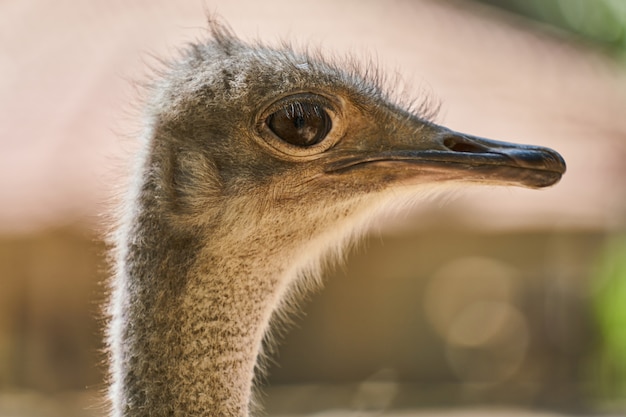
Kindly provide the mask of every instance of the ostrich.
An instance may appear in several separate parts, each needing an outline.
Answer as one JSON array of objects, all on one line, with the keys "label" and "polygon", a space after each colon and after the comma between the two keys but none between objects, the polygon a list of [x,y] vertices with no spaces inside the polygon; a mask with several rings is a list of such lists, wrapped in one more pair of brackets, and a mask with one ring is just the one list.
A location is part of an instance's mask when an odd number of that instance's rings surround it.
[{"label": "ostrich", "polygon": [[108,341],[111,359],[111,381],[109,393],[113,416],[247,416],[251,411],[255,373],[273,322],[316,282],[324,259],[339,255],[346,243],[364,232],[375,215],[448,183],[504,184],[538,188],[557,183],[566,169],[561,156],[551,149],[493,141],[454,132],[431,121],[422,112],[405,109],[387,97],[374,70],[359,71],[355,65],[329,62],[316,55],[295,52],[287,46],[276,48],[243,42],[223,25],[212,23],[210,40],[192,45],[155,80],[140,157],[114,237],[115,270],[109,311]]}]

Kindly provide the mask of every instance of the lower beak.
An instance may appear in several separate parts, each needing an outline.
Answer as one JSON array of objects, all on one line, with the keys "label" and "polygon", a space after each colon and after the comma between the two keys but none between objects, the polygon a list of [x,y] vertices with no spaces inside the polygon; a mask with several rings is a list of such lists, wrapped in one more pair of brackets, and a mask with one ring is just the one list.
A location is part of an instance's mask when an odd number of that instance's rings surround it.
[{"label": "lower beak", "polygon": [[427,177],[423,179],[443,179],[525,186],[531,188],[539,188],[549,186],[558,182],[566,170],[566,164],[560,154],[549,148],[509,143],[485,139],[446,130],[444,133],[412,146],[406,143],[396,146],[392,144],[383,150],[371,153],[360,151],[333,161],[327,166],[326,173],[341,173],[363,168],[376,168],[384,171],[395,172],[400,176]]}]

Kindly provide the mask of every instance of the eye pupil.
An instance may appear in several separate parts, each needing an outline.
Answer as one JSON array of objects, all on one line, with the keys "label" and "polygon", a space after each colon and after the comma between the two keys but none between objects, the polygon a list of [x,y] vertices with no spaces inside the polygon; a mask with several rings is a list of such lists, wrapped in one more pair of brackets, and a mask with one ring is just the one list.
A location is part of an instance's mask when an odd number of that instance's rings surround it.
[{"label": "eye pupil", "polygon": [[285,106],[269,116],[266,121],[268,127],[274,134],[284,141],[290,144],[302,147],[307,147],[319,143],[326,137],[332,126],[330,117],[321,104],[316,103],[302,102],[296,102]]}]

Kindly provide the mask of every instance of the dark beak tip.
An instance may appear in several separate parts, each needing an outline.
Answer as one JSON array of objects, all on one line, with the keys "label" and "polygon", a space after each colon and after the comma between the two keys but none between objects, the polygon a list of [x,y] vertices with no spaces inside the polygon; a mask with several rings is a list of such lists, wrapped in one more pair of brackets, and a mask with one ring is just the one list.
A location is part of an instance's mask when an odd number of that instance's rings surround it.
[{"label": "dark beak tip", "polygon": [[550,187],[555,185],[560,181],[562,177],[562,173],[552,172],[551,175],[546,175],[544,174],[540,181],[535,188],[545,188]]},{"label": "dark beak tip", "polygon": [[510,144],[506,143],[507,146],[503,146],[491,148],[489,152],[495,154],[499,154],[508,159],[521,168],[542,171],[546,173],[553,173],[561,175],[565,173],[566,169],[566,163],[563,157],[556,151],[550,148],[537,146]]},{"label": "dark beak tip", "polygon": [[536,159],[533,164],[542,168],[549,171],[553,171],[562,174],[566,171],[566,165],[565,161],[560,154],[553,150],[545,148],[533,158]]},{"label": "dark beak tip", "polygon": [[563,174],[567,171],[567,165],[564,158],[557,152],[553,150],[550,149],[551,152],[556,161],[556,164],[560,167],[560,171],[562,175]]},{"label": "dark beak tip", "polygon": [[539,148],[541,154],[539,157],[545,168],[549,170],[552,170],[561,174],[565,173],[567,168],[566,163],[563,157],[556,151],[552,149],[548,148]]},{"label": "dark beak tip", "polygon": [[566,170],[566,164],[564,159],[559,153],[552,149],[546,147],[518,144],[487,139],[462,134],[454,132],[446,137],[441,142],[445,148],[453,154],[480,155],[500,155],[512,162],[521,168],[526,168],[559,173],[562,175]]},{"label": "dark beak tip", "polygon": [[527,170],[528,174],[527,181],[521,181],[525,186],[536,189],[549,187],[558,183],[566,171],[567,167],[564,158],[557,152],[552,149],[543,147],[530,147],[526,148],[511,149],[505,154],[520,168]]}]

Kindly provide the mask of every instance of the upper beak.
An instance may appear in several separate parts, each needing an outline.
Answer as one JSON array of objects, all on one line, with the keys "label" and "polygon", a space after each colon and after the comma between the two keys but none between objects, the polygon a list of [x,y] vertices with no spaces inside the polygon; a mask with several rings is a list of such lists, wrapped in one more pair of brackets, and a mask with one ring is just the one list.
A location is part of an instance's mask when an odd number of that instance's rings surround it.
[{"label": "upper beak", "polygon": [[543,147],[515,144],[475,137],[452,131],[437,125],[435,130],[416,141],[387,141],[374,152],[363,151],[353,152],[333,161],[327,166],[326,173],[339,173],[367,167],[386,171],[386,175],[394,174],[399,178],[411,177],[428,179],[455,180],[514,185],[536,188],[546,187],[557,183],[566,170],[565,160],[556,151]]}]

